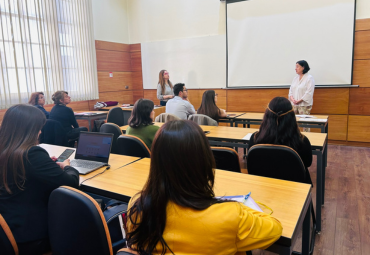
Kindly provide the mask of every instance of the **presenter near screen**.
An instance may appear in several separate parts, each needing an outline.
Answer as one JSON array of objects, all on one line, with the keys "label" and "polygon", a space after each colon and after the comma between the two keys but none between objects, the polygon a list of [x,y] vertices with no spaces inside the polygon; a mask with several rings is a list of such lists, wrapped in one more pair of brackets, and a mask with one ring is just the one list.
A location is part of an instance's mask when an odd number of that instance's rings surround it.
[{"label": "presenter near screen", "polygon": [[166,106],[168,100],[174,97],[173,89],[173,85],[169,79],[169,72],[166,70],[161,70],[159,73],[159,79],[157,87],[157,97],[160,101],[160,105],[162,106]]},{"label": "presenter near screen", "polygon": [[[291,101],[295,114],[302,114],[309,115],[313,105],[313,98],[315,86],[315,82],[313,76],[307,73],[310,69],[308,64],[305,60],[301,60],[296,62],[295,70],[297,75],[294,78],[290,87],[289,94],[289,100]],[[304,131],[309,132],[309,128],[304,128],[303,132]]]}]

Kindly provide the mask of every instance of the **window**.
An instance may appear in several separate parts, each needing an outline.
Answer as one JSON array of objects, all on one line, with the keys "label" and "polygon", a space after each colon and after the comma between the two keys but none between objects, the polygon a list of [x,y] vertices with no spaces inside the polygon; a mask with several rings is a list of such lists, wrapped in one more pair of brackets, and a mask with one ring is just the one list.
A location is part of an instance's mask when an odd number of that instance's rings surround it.
[{"label": "window", "polygon": [[98,98],[97,75],[91,4],[91,0],[0,0],[0,109],[7,108],[14,104],[27,103],[31,93],[37,91],[44,91],[48,103],[52,103],[51,96],[56,90],[67,90],[75,101],[88,100]]}]

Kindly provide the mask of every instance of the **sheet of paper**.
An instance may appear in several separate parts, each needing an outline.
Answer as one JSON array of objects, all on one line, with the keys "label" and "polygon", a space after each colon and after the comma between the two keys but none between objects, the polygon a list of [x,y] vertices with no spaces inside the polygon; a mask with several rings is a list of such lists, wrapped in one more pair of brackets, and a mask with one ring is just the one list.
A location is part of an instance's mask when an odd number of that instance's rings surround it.
[{"label": "sheet of paper", "polygon": [[304,118],[300,118],[299,121],[315,122],[327,122],[327,119],[323,119],[311,118],[310,119]]},{"label": "sheet of paper", "polygon": [[315,118],[315,116],[311,115],[296,115],[297,117],[304,118]]},{"label": "sheet of paper", "polygon": [[247,206],[257,211],[263,212],[263,211],[253,199],[250,195],[247,200],[244,200],[245,196],[246,195],[240,195],[238,196],[232,196],[216,197],[218,198],[226,200],[231,200],[242,203]]},{"label": "sheet of paper", "polygon": [[242,140],[248,140],[249,141],[253,133],[248,133],[244,138],[243,136]]}]

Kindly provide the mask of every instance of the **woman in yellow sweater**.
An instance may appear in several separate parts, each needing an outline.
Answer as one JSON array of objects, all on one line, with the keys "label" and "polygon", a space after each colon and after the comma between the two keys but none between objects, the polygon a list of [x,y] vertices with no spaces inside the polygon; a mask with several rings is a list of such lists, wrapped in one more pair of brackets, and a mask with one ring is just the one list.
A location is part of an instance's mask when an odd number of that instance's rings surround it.
[{"label": "woman in yellow sweater", "polygon": [[240,203],[229,201],[223,201],[216,198],[213,190],[215,175],[215,162],[208,141],[200,127],[191,121],[180,120],[168,122],[160,128],[155,137],[152,147],[150,173],[146,184],[143,190],[130,200],[127,221],[127,239],[128,247],[140,254],[219,254],[226,255],[260,248],[265,249],[277,240],[282,235],[282,227],[279,221],[267,214],[255,211]]}]

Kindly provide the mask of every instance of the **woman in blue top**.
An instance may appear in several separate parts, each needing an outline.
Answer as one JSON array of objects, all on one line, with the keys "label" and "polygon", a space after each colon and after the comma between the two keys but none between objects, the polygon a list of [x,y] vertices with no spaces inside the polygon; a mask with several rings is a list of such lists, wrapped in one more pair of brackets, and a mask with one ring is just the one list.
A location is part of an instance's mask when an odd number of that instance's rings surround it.
[{"label": "woman in blue top", "polygon": [[42,92],[36,92],[32,93],[28,103],[36,107],[42,111],[45,115],[48,120],[49,116],[50,113],[44,109],[45,100],[44,93]]}]

